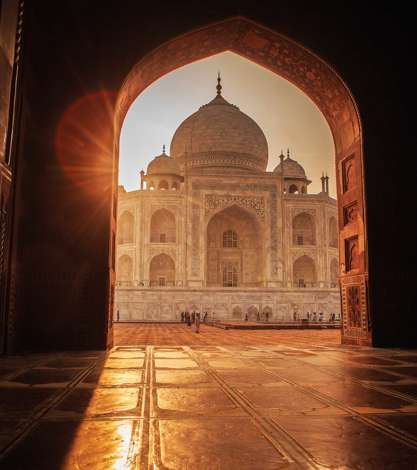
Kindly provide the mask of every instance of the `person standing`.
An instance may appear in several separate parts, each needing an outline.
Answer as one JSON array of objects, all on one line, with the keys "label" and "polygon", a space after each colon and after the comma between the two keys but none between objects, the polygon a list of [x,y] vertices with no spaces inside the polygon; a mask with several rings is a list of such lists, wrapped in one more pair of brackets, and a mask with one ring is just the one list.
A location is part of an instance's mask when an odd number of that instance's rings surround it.
[{"label": "person standing", "polygon": [[191,321],[190,314],[187,310],[185,313],[185,316],[188,328],[189,327],[191,327]]},{"label": "person standing", "polygon": [[194,310],[192,313],[191,319],[191,323],[194,323],[195,321],[195,317],[196,313]]},{"label": "person standing", "polygon": [[198,333],[200,332],[200,312],[196,312],[195,317],[195,332]]}]

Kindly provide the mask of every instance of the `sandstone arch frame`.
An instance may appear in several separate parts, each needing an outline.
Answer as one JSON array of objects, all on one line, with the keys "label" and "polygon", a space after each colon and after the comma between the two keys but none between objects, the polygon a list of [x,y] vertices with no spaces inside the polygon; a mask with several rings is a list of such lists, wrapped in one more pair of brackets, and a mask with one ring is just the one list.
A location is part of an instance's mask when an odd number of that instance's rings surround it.
[{"label": "sandstone arch frame", "polygon": [[[226,51],[231,51],[266,68],[291,82],[311,98],[319,108],[329,124],[335,143],[339,227],[340,275],[343,319],[342,342],[354,344],[372,344],[372,336],[368,297],[368,275],[366,215],[364,192],[363,143],[361,120],[355,101],[347,86],[331,66],[310,50],[277,32],[242,17],[234,17],[190,32],[165,43],[142,58],[133,68],[122,85],[116,104],[114,126],[114,139],[115,167],[118,161],[119,137],[123,120],[133,100],[150,84],[165,74],[190,63]],[[351,315],[357,316],[358,304],[350,305],[352,291],[359,292],[360,322],[353,323],[349,320]],[[357,248],[355,264],[345,259],[353,242]],[[114,181],[113,204],[117,203],[117,181]],[[114,219],[112,225],[113,235],[116,229]],[[353,264],[356,269],[349,269]]]}]

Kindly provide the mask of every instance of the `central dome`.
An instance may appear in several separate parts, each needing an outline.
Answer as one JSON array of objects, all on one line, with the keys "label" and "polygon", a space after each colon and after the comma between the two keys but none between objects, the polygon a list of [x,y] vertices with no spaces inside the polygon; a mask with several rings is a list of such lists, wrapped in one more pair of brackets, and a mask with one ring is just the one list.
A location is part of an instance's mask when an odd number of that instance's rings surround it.
[{"label": "central dome", "polygon": [[221,95],[220,81],[218,78],[217,96],[212,100],[182,122],[176,131],[172,140],[170,148],[171,157],[178,161],[183,170],[186,162],[188,169],[201,168],[232,168],[250,171],[266,171],[268,159],[268,145],[263,131],[254,120],[239,110],[239,108],[227,102]]}]

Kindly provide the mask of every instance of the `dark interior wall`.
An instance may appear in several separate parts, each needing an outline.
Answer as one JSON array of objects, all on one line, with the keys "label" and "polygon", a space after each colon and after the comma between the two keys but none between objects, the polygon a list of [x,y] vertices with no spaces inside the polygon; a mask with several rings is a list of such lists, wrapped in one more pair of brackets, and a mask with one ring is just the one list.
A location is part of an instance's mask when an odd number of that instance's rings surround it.
[{"label": "dark interior wall", "polygon": [[[167,40],[191,29],[234,15],[244,15],[300,42],[327,60],[343,77],[358,103],[364,129],[368,218],[370,293],[376,345],[417,345],[416,282],[416,233],[415,228],[416,210],[413,133],[414,52],[412,48],[412,25],[404,13],[380,3],[378,9],[365,8],[359,3],[325,5],[295,2],[286,7],[276,2],[216,2],[202,6],[192,2],[154,2],[145,9],[142,1],[68,1],[58,2],[28,2],[26,7],[24,65],[25,131],[18,168],[18,179],[16,233],[17,237],[16,252],[18,266],[15,345],[17,349],[100,348],[105,346],[106,321],[103,317],[107,302],[108,282],[107,277],[111,191],[111,113],[106,111],[111,104],[112,95],[96,95],[94,103],[83,101],[73,112],[82,129],[74,129],[73,123],[67,124],[63,141],[73,148],[62,157],[56,146],[57,127],[66,110],[80,99],[102,90],[116,93],[133,64],[150,50]],[[87,136],[86,129],[103,137],[99,144]],[[93,108],[96,119],[88,119]]]}]

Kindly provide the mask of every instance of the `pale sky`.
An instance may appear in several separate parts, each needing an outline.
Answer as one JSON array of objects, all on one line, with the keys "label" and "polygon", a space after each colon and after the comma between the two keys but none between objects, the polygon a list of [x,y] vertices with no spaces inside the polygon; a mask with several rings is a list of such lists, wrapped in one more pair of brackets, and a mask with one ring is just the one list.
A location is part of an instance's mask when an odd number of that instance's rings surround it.
[{"label": "pale sky", "polygon": [[162,153],[162,145],[165,144],[168,152],[171,140],[175,131],[182,121],[216,96],[217,72],[221,72],[223,97],[257,122],[264,132],[268,142],[269,152],[268,171],[272,171],[279,162],[280,151],[290,148],[291,157],[299,162],[304,168],[308,177],[312,182],[307,189],[310,194],[321,192],[321,176],[323,171],[329,175],[330,196],[335,197],[335,168],[334,145],[330,129],[325,119],[315,104],[302,92],[288,81],[246,59],[230,52],[225,52],[180,68],[164,76],[152,84],[134,101],[127,114],[122,127],[120,142],[119,182],[129,191],[139,188],[139,173],[142,169],[146,172],[147,165],[155,156]]}]

